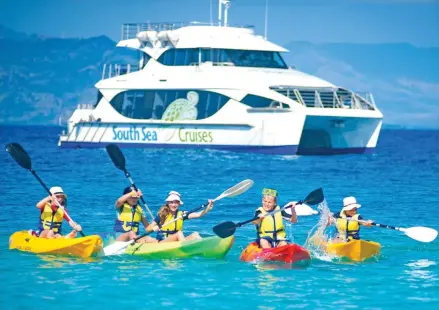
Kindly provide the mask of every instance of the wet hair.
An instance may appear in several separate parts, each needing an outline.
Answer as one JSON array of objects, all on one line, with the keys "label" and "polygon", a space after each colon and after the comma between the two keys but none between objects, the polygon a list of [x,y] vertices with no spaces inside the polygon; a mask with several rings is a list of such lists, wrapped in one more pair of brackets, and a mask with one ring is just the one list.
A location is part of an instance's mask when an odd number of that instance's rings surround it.
[{"label": "wet hair", "polygon": [[171,213],[171,211],[170,207],[166,204],[159,209],[158,214],[160,221],[159,225],[163,225],[165,221],[167,216]]}]

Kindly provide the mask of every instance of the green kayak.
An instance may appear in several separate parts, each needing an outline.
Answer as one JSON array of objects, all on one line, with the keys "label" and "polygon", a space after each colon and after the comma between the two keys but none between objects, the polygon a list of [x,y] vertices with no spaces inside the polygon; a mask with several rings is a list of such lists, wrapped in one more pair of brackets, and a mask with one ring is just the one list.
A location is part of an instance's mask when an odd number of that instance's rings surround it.
[{"label": "green kayak", "polygon": [[147,258],[163,259],[174,258],[183,258],[197,256],[212,258],[221,258],[225,256],[231,248],[235,238],[233,236],[223,239],[216,236],[208,237],[199,240],[194,240],[178,242],[143,243],[142,244],[136,243],[130,246],[126,249],[125,254],[135,255]]}]

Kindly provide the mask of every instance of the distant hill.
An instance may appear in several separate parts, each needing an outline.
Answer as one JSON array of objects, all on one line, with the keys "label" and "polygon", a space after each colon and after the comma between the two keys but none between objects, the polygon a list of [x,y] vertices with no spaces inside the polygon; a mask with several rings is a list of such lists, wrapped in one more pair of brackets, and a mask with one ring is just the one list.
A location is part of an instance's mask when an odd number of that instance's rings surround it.
[{"label": "distant hill", "polygon": [[[108,63],[135,63],[135,53],[123,48],[116,48],[116,43],[105,36],[72,39],[50,38],[16,32],[0,25],[0,123],[31,124],[57,124],[60,116],[65,123],[78,103],[95,103],[97,91],[94,87],[101,77],[103,64]],[[369,91],[373,93],[378,108],[383,112],[385,124],[409,127],[439,128],[439,48],[420,48],[405,44],[314,44],[307,42],[291,42],[286,46],[291,52],[284,55],[287,63],[294,66],[298,69],[321,77],[339,85],[358,91]]]},{"label": "distant hill", "polygon": [[57,124],[60,116],[65,121],[71,114],[78,103],[95,103],[97,94],[94,85],[101,78],[103,63],[133,62],[134,58],[128,50],[115,48],[116,43],[105,36],[83,39],[68,39],[40,37],[35,35],[28,36],[0,26],[0,123]]}]

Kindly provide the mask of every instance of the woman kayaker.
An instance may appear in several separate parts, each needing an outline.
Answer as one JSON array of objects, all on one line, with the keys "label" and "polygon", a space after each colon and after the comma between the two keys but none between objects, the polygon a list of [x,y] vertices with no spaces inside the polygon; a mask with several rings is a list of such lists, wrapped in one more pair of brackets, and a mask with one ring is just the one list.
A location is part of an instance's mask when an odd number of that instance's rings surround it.
[{"label": "woman kayaker", "polygon": [[283,210],[274,214],[275,215],[266,216],[267,213],[281,209],[277,204],[277,191],[269,188],[264,188],[262,192],[262,206],[256,209],[255,216],[261,218],[253,222],[257,227],[257,237],[256,241],[261,248],[269,248],[282,246],[287,244],[286,234],[283,222],[283,217],[288,217],[290,222],[295,223],[297,222],[297,216],[295,210],[296,202],[289,202],[288,204],[291,208],[291,215]]},{"label": "woman kayaker", "polygon": [[[136,191],[134,187],[129,186],[124,189],[122,196],[117,199],[115,205],[117,212],[117,218],[115,222],[114,229],[117,237],[116,241],[128,241],[136,238],[139,230],[140,221],[144,224],[145,230],[148,226],[148,222],[138,201],[142,194],[140,190]],[[155,238],[147,237],[142,238],[142,242],[156,242]]]},{"label": "woman kayaker", "polygon": [[364,220],[357,211],[361,206],[357,201],[355,197],[350,196],[343,199],[343,207],[340,213],[337,213],[333,215],[338,234],[335,241],[344,242],[352,240],[360,240],[360,225],[367,226],[367,227],[372,226],[373,220]]},{"label": "woman kayaker", "polygon": [[[183,202],[179,193],[175,191],[170,191],[165,201],[167,203],[162,206],[158,212],[158,215],[147,229],[147,231],[156,231],[157,235],[156,237],[159,242],[167,242],[189,240],[197,240],[202,239],[198,232],[195,232],[185,238],[183,231],[183,221],[189,219],[201,218],[211,210],[214,204],[213,200],[209,200],[206,208],[199,212],[194,212],[187,215],[186,212],[179,210],[179,206],[183,204]],[[178,219],[172,223],[166,224],[176,219]]]},{"label": "woman kayaker", "polygon": [[[61,187],[55,186],[50,189],[51,195],[38,202],[36,206],[40,211],[40,217],[39,228],[37,232],[32,231],[32,233],[42,238],[62,238],[61,231],[63,219],[65,219],[74,230],[64,237],[67,238],[76,238],[76,231],[81,231],[82,227],[70,219],[66,209],[67,203],[67,197]],[[60,204],[63,207],[59,207]]]}]

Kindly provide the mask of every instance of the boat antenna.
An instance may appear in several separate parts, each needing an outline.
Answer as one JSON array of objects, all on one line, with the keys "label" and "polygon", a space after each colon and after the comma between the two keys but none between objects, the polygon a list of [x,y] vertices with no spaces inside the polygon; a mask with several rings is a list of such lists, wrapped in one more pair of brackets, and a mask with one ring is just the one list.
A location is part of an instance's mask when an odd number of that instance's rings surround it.
[{"label": "boat antenna", "polygon": [[227,27],[228,21],[228,10],[230,7],[230,0],[223,0],[224,6],[225,4],[224,17],[224,26]]},{"label": "boat antenna", "polygon": [[218,16],[219,26],[221,26],[222,12],[222,0],[219,0],[218,11]]},{"label": "boat antenna", "polygon": [[213,20],[212,5],[212,0],[208,0],[210,1],[210,26],[214,25],[213,24]]},{"label": "boat antenna", "polygon": [[267,31],[268,25],[267,27],[268,21],[267,23],[268,19],[268,0],[266,0],[265,11],[265,24],[264,39],[267,40]]},{"label": "boat antenna", "polygon": [[219,0],[218,10],[218,14],[219,26],[222,26],[221,24],[222,18],[222,5],[226,6],[225,7],[224,10],[224,22],[223,26],[224,26],[227,27],[228,19],[228,10],[230,7],[230,0]]}]

